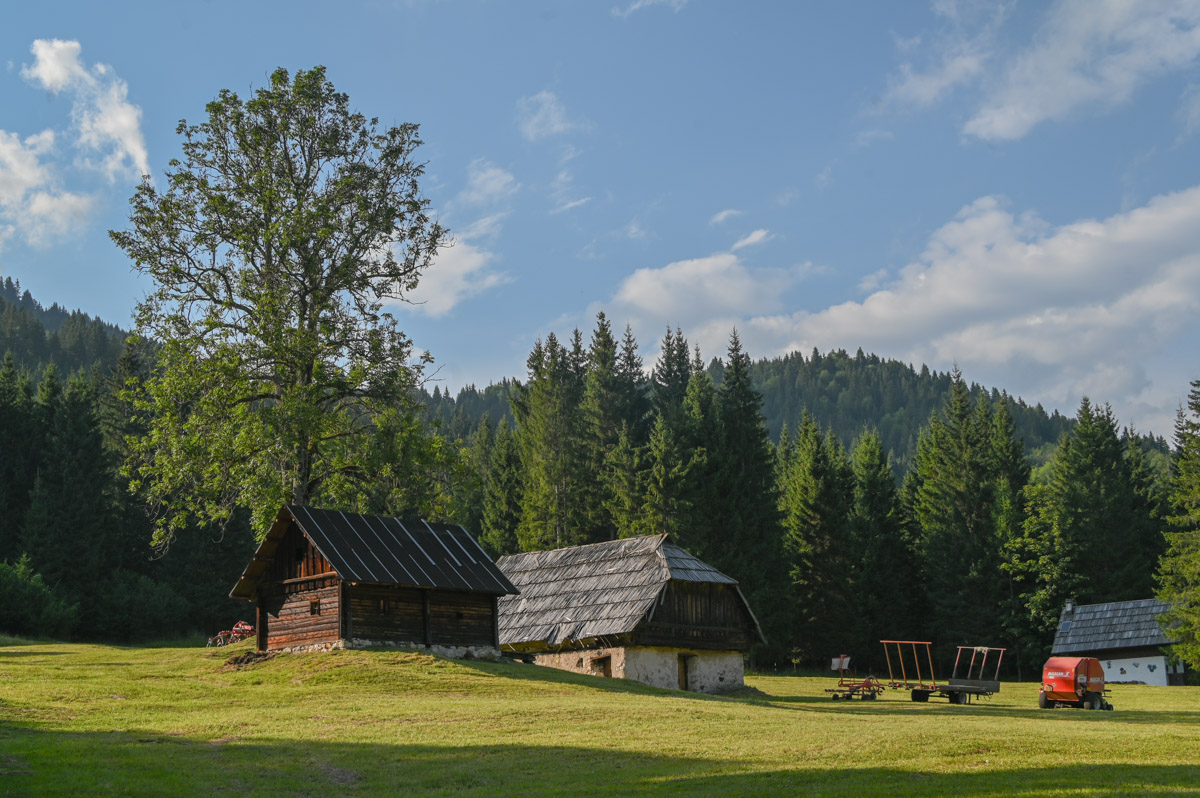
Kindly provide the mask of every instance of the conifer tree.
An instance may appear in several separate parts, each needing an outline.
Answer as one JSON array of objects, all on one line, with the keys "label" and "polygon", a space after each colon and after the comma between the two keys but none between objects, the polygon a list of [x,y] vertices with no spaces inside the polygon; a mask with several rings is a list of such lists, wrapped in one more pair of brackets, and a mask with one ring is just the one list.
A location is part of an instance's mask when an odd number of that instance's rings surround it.
[{"label": "conifer tree", "polygon": [[552,332],[543,343],[538,341],[528,361],[529,379],[514,404],[524,475],[522,515],[517,534],[521,549],[527,551],[588,543],[587,507],[585,501],[586,453],[580,407],[586,361],[580,336],[576,330],[570,351],[563,347]]},{"label": "conifer tree", "polygon": [[1166,535],[1168,547],[1160,562],[1158,576],[1159,588],[1156,596],[1168,605],[1168,610],[1159,618],[1167,634],[1176,641],[1172,651],[1194,668],[1200,669],[1200,380],[1191,382],[1186,412],[1182,407],[1177,416],[1170,488],[1171,517]]},{"label": "conifer tree", "polygon": [[521,517],[522,489],[521,463],[518,446],[506,420],[502,419],[496,430],[490,452],[484,489],[480,527],[480,543],[492,557],[519,552],[517,532]]},{"label": "conifer tree", "polygon": [[784,543],[790,565],[792,611],[791,650],[794,657],[809,664],[817,663],[831,655],[849,653],[860,657],[864,652],[858,647],[863,631],[858,626],[859,615],[852,595],[853,557],[857,556],[849,524],[853,486],[841,447],[832,435],[823,435],[811,415],[805,413],[797,431],[796,448],[782,491]]},{"label": "conifer tree", "polygon": [[883,667],[879,659],[879,639],[906,639],[917,631],[914,622],[917,610],[912,598],[919,564],[915,557],[894,476],[879,436],[874,430],[866,430],[860,437],[852,453],[853,495],[848,524],[850,548],[857,555],[851,559],[852,570],[850,580],[852,599],[863,622],[859,627],[860,638],[851,650],[857,649],[860,662]]},{"label": "conifer tree", "polygon": [[787,658],[786,645],[782,639],[786,621],[786,611],[777,599],[786,586],[787,574],[782,549],[782,535],[774,473],[774,454],[765,427],[761,407],[761,397],[752,385],[749,357],[742,349],[736,330],[731,335],[723,379],[720,385],[717,403],[720,432],[720,449],[714,453],[719,469],[713,476],[713,487],[721,498],[712,521],[714,536],[709,552],[712,563],[738,581],[759,617],[769,644],[759,651],[759,658],[780,663]]},{"label": "conifer tree", "polygon": [[1003,618],[998,612],[1006,593],[994,517],[996,478],[992,436],[992,410],[985,398],[973,403],[962,373],[954,369],[950,400],[942,415],[935,414],[923,432],[914,465],[911,512],[920,529],[918,549],[926,571],[925,584],[929,626],[938,631],[942,656],[953,650],[951,646],[983,639],[1001,639]]}]

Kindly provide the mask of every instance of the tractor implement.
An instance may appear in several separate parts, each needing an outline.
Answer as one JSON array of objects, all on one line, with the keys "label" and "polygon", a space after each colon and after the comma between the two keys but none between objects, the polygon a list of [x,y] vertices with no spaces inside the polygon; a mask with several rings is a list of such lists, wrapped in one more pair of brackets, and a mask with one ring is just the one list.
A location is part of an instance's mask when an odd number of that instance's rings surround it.
[{"label": "tractor implement", "polygon": [[[883,640],[889,673],[888,688],[909,690],[913,702],[927,702],[931,697],[946,698],[951,704],[968,704],[973,698],[988,697],[1000,690],[998,675],[1005,649],[986,646],[959,646],[952,675],[947,682],[939,683],[934,673],[930,641]],[[991,679],[984,679],[989,659],[994,656],[995,666]],[[969,662],[964,657],[964,652],[970,652]],[[926,664],[923,670],[922,659]]]}]

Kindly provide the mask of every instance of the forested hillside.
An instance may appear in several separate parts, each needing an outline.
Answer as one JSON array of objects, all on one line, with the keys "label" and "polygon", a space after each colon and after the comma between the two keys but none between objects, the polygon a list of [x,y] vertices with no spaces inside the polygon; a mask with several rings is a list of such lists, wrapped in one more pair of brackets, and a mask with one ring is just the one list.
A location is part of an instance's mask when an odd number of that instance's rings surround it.
[{"label": "forested hillside", "polygon": [[56,303],[47,308],[41,305],[27,290],[23,291],[19,282],[7,276],[0,283],[0,354],[11,352],[17,366],[40,373],[46,364],[53,363],[65,374],[97,366],[106,371],[114,365],[121,351],[127,333],[115,325],[94,318],[78,310],[68,312]]},{"label": "forested hillside", "polygon": [[[823,354],[815,350],[807,357],[798,352],[781,357],[754,361],[749,369],[753,387],[762,397],[762,409],[768,434],[777,443],[785,426],[795,429],[807,411],[822,429],[831,429],[840,440],[854,442],[867,428],[876,431],[886,452],[901,474],[908,471],[921,429],[950,396],[953,381],[951,373],[933,371],[863,353],[861,349],[853,356],[840,349]],[[429,414],[447,436],[465,440],[487,412],[493,422],[514,419],[507,400],[518,386],[517,380],[505,380],[481,390],[470,384],[454,396],[438,387],[426,399]],[[1024,441],[1026,455],[1035,466],[1046,462],[1060,438],[1071,429],[1073,421],[1056,410],[1048,413],[1039,405],[1031,406],[999,389],[970,384],[971,398],[1005,403],[1019,439]],[[719,387],[726,369],[721,359],[713,357],[704,369]],[[1165,454],[1167,448],[1165,440],[1149,439],[1145,444]]]}]

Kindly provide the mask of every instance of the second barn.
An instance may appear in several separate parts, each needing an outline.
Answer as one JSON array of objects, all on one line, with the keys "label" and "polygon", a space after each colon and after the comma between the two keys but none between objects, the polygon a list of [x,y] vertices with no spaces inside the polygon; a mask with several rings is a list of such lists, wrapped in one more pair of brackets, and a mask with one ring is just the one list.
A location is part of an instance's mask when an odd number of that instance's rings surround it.
[{"label": "second barn", "polygon": [[541,665],[596,675],[629,678],[654,686],[713,693],[743,686],[745,652],[763,639],[761,630],[736,581],[672,543],[663,534],[501,557],[496,565],[521,592],[499,600],[499,639],[502,651],[523,656]]}]

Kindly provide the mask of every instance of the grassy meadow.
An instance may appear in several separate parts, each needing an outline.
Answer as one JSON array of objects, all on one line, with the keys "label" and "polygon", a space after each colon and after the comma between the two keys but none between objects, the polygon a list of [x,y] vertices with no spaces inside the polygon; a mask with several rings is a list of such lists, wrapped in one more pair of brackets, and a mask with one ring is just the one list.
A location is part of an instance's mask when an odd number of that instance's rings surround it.
[{"label": "grassy meadow", "polygon": [[220,649],[83,645],[0,640],[0,795],[236,795],[240,796],[417,795],[702,794],[725,795],[1086,795],[1131,794],[1200,795],[1200,688],[1113,687],[1114,712],[1036,708],[1036,683],[1005,683],[999,695],[972,706],[910,702],[907,693],[887,692],[876,702],[832,701],[824,691],[834,678],[751,676],[741,696],[707,697],[517,664],[445,660],[406,651],[354,651],[282,656],[237,667],[228,658],[250,652],[250,642]]}]

